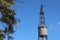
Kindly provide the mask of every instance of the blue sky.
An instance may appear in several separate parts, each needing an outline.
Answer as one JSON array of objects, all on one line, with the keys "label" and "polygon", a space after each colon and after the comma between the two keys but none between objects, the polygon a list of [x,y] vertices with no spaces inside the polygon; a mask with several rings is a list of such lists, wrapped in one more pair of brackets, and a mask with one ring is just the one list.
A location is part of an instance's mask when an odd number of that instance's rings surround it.
[{"label": "blue sky", "polygon": [[40,17],[39,15],[40,9],[40,5],[43,4],[44,6],[43,11],[44,9],[46,23],[48,26],[48,39],[51,40],[60,40],[60,0],[23,0],[24,4],[16,3],[16,6],[21,6],[19,7],[15,7],[16,14],[16,18],[20,18],[21,20],[21,22],[17,24],[18,28],[15,33],[14,36],[15,40],[38,40],[38,28],[37,28],[39,24],[40,19],[39,21]]}]

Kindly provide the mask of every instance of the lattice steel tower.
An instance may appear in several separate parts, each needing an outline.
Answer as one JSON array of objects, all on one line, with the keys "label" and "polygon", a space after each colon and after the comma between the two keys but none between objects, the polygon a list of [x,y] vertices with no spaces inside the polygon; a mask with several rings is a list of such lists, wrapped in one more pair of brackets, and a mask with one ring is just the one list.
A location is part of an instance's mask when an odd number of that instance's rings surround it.
[{"label": "lattice steel tower", "polygon": [[38,27],[38,40],[48,40],[48,38],[47,27],[45,21],[43,9],[43,5],[41,5],[40,12],[40,23]]}]

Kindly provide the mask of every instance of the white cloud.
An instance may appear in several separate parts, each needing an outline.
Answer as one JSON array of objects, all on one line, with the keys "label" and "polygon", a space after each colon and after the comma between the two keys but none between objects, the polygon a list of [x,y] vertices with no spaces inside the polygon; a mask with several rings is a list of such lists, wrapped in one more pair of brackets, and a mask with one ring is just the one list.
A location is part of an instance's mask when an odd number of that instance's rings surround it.
[{"label": "white cloud", "polygon": [[60,21],[56,23],[58,24],[59,25],[60,25]]},{"label": "white cloud", "polygon": [[60,30],[60,27],[57,29]]},{"label": "white cloud", "polygon": [[53,28],[53,25],[48,26],[51,28]]},{"label": "white cloud", "polygon": [[49,25],[50,30],[54,30],[54,25]]}]

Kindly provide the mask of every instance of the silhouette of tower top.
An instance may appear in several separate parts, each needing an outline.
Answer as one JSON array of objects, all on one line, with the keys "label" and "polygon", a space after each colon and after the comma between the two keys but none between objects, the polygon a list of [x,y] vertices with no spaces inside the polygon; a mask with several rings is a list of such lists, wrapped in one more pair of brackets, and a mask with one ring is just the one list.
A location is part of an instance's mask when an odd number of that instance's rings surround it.
[{"label": "silhouette of tower top", "polygon": [[41,5],[41,11],[43,11],[43,5]]},{"label": "silhouette of tower top", "polygon": [[41,5],[40,12],[40,24],[38,25],[42,26],[46,25],[44,16],[43,5]]},{"label": "silhouette of tower top", "polygon": [[41,5],[40,9],[40,13],[43,14],[44,14],[43,9],[43,5]]},{"label": "silhouette of tower top", "polygon": [[[49,40],[48,39],[47,27],[45,21],[43,8],[43,5],[41,5],[40,10],[40,23],[38,29],[38,40]],[[44,39],[44,38],[45,38],[46,39]]]}]

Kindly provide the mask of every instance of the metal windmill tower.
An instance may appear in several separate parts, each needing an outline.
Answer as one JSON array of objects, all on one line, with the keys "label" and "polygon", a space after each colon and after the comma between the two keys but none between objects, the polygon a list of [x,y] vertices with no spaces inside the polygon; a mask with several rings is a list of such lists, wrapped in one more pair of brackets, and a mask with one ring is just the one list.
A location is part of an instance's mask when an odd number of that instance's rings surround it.
[{"label": "metal windmill tower", "polygon": [[40,23],[38,27],[38,40],[48,40],[48,38],[47,27],[45,21],[43,9],[43,5],[41,5],[40,12]]}]

